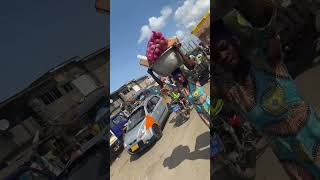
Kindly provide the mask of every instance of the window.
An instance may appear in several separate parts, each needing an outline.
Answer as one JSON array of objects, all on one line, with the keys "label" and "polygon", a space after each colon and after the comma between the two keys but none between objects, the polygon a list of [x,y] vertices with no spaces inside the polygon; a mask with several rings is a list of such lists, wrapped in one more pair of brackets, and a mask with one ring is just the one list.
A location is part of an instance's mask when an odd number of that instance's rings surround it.
[{"label": "window", "polygon": [[148,113],[152,113],[152,112],[157,104],[160,98],[158,97],[154,97],[150,99],[147,104],[147,109]]},{"label": "window", "polygon": [[129,89],[125,89],[122,93],[125,95],[129,93],[130,92]]},{"label": "window", "polygon": [[60,91],[56,88],[53,88],[53,89],[45,93],[41,96],[40,97],[41,100],[47,105],[52,103],[56,100],[60,98],[62,95]]},{"label": "window", "polygon": [[62,86],[65,91],[65,92],[69,92],[74,89],[73,88],[73,87],[71,83],[69,82],[67,83]]},{"label": "window", "polygon": [[120,115],[118,116],[112,120],[115,124],[119,124],[125,122],[126,119],[122,116]]},{"label": "window", "polygon": [[150,100],[147,104],[147,109],[148,113],[152,113],[152,112],[154,108],[154,107],[151,101]]},{"label": "window", "polygon": [[52,89],[50,92],[54,97],[56,99],[60,98],[62,95],[62,93],[56,88]]},{"label": "window", "polygon": [[132,129],[142,121],[145,117],[145,112],[143,108],[140,108],[138,109],[134,112],[133,112],[129,118],[128,124],[128,128],[127,131],[130,131]]},{"label": "window", "polygon": [[155,105],[159,102],[160,98],[156,96],[152,98],[151,99],[150,101]]}]

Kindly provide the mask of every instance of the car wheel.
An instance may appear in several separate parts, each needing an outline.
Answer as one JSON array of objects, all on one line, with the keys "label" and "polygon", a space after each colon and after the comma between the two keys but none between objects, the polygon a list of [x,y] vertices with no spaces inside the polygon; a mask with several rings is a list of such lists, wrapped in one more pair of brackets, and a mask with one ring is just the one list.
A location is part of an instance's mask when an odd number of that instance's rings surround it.
[{"label": "car wheel", "polygon": [[161,128],[157,125],[153,125],[152,128],[153,134],[156,140],[159,140],[161,138],[162,134]]}]

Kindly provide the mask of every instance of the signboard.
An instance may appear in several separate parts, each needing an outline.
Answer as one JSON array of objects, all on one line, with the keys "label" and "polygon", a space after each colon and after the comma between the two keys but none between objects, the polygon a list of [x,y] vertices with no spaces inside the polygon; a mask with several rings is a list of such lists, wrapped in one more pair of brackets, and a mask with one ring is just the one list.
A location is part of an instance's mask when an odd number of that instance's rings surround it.
[{"label": "signboard", "polygon": [[191,34],[195,34],[193,35],[198,36],[202,33],[203,33],[204,29],[208,28],[209,26],[210,28],[210,9],[203,17],[199,22],[194,28],[191,32]]}]

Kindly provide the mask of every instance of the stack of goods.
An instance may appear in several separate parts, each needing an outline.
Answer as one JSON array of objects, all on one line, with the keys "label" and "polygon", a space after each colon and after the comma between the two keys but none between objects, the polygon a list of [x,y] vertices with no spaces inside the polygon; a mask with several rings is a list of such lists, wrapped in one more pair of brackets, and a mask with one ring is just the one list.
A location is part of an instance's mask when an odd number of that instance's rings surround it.
[{"label": "stack of goods", "polygon": [[149,64],[154,64],[155,61],[160,57],[163,52],[167,50],[168,46],[168,42],[165,38],[161,32],[158,32],[152,31],[152,34],[147,46],[147,50],[146,55],[149,62]]}]

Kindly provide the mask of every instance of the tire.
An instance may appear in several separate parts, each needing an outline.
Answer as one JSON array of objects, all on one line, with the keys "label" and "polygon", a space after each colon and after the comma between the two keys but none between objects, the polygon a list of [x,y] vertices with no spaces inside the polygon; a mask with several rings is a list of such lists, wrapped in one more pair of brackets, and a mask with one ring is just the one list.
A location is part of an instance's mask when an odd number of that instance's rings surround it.
[{"label": "tire", "polygon": [[152,127],[153,135],[155,139],[155,140],[159,140],[162,136],[162,132],[161,128],[157,125],[153,125]]}]

